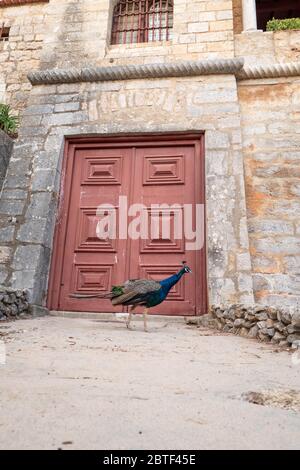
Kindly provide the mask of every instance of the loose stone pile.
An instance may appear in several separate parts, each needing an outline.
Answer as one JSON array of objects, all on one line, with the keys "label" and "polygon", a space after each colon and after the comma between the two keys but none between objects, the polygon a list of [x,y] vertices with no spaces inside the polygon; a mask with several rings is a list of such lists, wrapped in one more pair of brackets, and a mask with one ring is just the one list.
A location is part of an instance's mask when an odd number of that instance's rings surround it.
[{"label": "loose stone pile", "polygon": [[291,346],[294,348],[300,348],[300,308],[281,308],[277,307],[254,305],[234,304],[229,306],[215,305],[211,306],[210,315],[211,320],[214,320],[215,326],[220,330],[251,338],[257,338],[264,342],[269,342],[277,344],[281,346]]},{"label": "loose stone pile", "polygon": [[16,290],[3,287],[0,287],[0,321],[2,320],[14,318],[26,313],[29,313],[29,304],[28,299],[27,292],[23,290]]}]

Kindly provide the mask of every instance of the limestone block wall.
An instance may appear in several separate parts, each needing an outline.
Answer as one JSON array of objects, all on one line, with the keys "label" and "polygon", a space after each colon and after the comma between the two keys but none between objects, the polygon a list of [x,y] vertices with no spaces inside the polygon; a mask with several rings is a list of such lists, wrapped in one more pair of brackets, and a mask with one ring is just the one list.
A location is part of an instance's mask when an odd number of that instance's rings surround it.
[{"label": "limestone block wall", "polygon": [[[208,268],[209,302],[253,302],[253,296],[246,213],[239,109],[235,76],[231,75],[209,76],[86,83],[35,86],[32,90],[29,103],[4,186],[0,208],[1,220],[10,227],[6,240],[2,240],[2,249],[8,254],[6,262],[2,264],[2,278],[6,285],[16,288],[28,288],[33,303],[40,304],[45,301],[58,194],[61,180],[61,161],[65,136],[76,135],[104,135],[108,134],[183,131],[205,131],[206,161]],[[12,214],[16,216],[16,220],[11,220]]]},{"label": "limestone block wall", "polygon": [[238,34],[235,35],[235,57],[244,57],[246,65],[271,64],[279,62],[281,63],[294,62],[300,61],[300,31],[296,30],[287,31],[265,32],[259,31],[255,32]]},{"label": "limestone block wall", "polygon": [[23,110],[26,105],[31,86],[27,79],[27,73],[31,70],[38,68],[40,57],[46,26],[46,12],[47,2],[42,1],[38,3],[26,3],[14,6],[8,2],[0,8],[0,26],[10,27],[9,41],[0,41],[0,100],[10,104],[15,113]]},{"label": "limestone block wall", "polygon": [[78,67],[86,65],[109,65],[113,62],[117,64],[160,62],[188,59],[231,58],[234,53],[232,0],[174,0],[174,23],[172,37],[169,42],[160,42],[115,46],[110,45],[112,17],[113,10],[116,0],[50,0],[47,16],[48,32],[42,56],[42,67],[47,68],[73,66]]},{"label": "limestone block wall", "polygon": [[12,7],[13,2],[6,2],[4,7],[0,8],[0,24],[11,27],[9,41],[0,42],[0,84],[2,100],[10,104],[15,111],[22,111],[26,106],[28,96],[31,86],[27,79],[27,73],[38,68],[71,67],[79,67],[87,65],[101,65],[143,63],[193,59],[231,58],[234,54],[232,0],[174,0],[174,19],[173,36],[170,41],[120,46],[110,46],[112,14],[116,0],[44,0],[40,2],[23,1]]},{"label": "limestone block wall", "polygon": [[300,77],[257,80],[250,80],[239,82],[239,97],[241,109],[244,160],[245,164],[248,224],[255,296],[257,302],[275,305],[296,305],[300,303],[300,193]]}]

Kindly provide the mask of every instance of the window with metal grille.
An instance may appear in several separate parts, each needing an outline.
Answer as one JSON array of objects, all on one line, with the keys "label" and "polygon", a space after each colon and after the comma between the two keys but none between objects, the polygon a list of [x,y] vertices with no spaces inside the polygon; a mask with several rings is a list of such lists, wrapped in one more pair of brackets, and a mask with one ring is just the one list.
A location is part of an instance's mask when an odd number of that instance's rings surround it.
[{"label": "window with metal grille", "polygon": [[113,15],[112,31],[111,44],[126,44],[147,42],[160,41],[166,41],[171,39],[173,23],[173,0],[120,0],[114,8]]}]

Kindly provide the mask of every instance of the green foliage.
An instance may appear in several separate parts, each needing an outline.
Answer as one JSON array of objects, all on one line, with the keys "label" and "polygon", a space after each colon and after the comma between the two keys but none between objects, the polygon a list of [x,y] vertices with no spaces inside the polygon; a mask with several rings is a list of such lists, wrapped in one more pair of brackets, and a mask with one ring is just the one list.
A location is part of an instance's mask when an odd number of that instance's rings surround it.
[{"label": "green foliage", "polygon": [[123,290],[122,286],[112,286],[112,290],[111,291],[113,295],[122,295],[124,293]]},{"label": "green foliage", "polygon": [[0,103],[0,129],[1,129],[9,135],[11,136],[15,136],[16,135],[19,124],[19,119],[17,116],[13,115],[10,109],[9,105],[3,104]]},{"label": "green foliage", "polygon": [[269,31],[290,30],[299,30],[300,28],[300,18],[296,18],[278,19],[273,18],[273,19],[268,21],[267,23],[266,30]]}]

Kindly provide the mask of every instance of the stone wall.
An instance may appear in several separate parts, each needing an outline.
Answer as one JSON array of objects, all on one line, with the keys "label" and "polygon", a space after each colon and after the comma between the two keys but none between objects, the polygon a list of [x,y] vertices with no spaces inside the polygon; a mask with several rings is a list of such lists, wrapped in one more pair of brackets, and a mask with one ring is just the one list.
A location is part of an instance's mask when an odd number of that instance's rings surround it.
[{"label": "stone wall", "polygon": [[30,308],[28,300],[28,295],[26,291],[22,290],[16,290],[3,287],[0,287],[0,321],[11,319],[15,319],[15,318],[30,312]]},{"label": "stone wall", "polygon": [[117,1],[103,0],[51,0],[47,15],[47,23],[49,31],[42,55],[42,68],[65,67],[77,67],[87,65],[109,65],[113,62],[117,64],[160,62],[188,59],[229,58],[233,57],[234,52],[233,39],[233,17],[231,0],[174,0],[174,21],[172,39],[168,42],[158,42],[139,44],[115,46],[110,45],[112,17],[113,7]]},{"label": "stone wall", "polygon": [[13,140],[5,133],[0,129],[0,193],[1,191],[3,182],[6,172],[7,168],[10,158],[13,146]]},{"label": "stone wall", "polygon": [[234,304],[225,306],[221,305],[213,305],[210,309],[210,314],[206,315],[201,319],[201,323],[208,326],[215,327],[223,331],[250,338],[256,338],[267,343],[279,344],[279,346],[291,346],[296,349],[300,348],[300,310],[296,308],[275,307],[258,305],[259,306],[252,305]]},{"label": "stone wall", "polygon": [[234,33],[237,34],[241,33],[243,29],[243,23],[242,4],[242,0],[232,0],[233,8],[233,25]]},{"label": "stone wall", "polygon": [[[32,92],[4,187],[0,208],[1,220],[8,223],[10,232],[2,248],[9,251],[9,260],[4,266],[6,284],[14,288],[29,288],[32,302],[37,303],[45,302],[45,297],[56,213],[56,202],[61,180],[61,158],[65,136],[76,135],[99,135],[180,131],[205,131],[207,202],[208,274],[210,302],[251,302],[253,298],[247,227],[239,109],[237,98],[236,80],[233,75],[210,76],[136,80],[35,86]],[[12,216],[17,216],[17,222],[9,222]]]},{"label": "stone wall", "polygon": [[27,73],[37,68],[74,67],[89,65],[101,65],[114,63],[142,63],[171,61],[184,59],[231,58],[234,53],[232,0],[175,0],[173,36],[171,41],[162,43],[158,42],[123,46],[110,46],[112,13],[115,0],[51,0],[38,2],[26,2],[17,6],[7,5],[0,9],[0,23],[11,28],[9,41],[0,42],[0,64],[6,64],[0,70],[0,92],[5,86],[4,100],[16,111],[22,111],[26,105],[31,86],[27,79]]},{"label": "stone wall", "polygon": [[300,116],[299,112],[300,98],[299,87],[300,77],[288,78],[244,81],[239,83],[239,95],[241,110],[244,158],[245,164],[248,224],[255,296],[257,302],[279,305],[294,305],[300,302],[300,226],[299,222],[300,206],[300,150]]},{"label": "stone wall", "polygon": [[24,5],[10,6],[10,5],[0,8],[0,25],[4,24],[5,27],[10,27],[9,41],[0,42],[0,89],[1,101],[4,101],[11,106],[14,112],[20,112],[25,108],[30,90],[31,86],[27,79],[27,73],[31,70],[38,68],[44,35],[47,29],[46,14],[46,8],[48,4],[42,1],[38,3],[29,3]]},{"label": "stone wall", "polygon": [[296,62],[300,60],[300,31],[296,30],[287,31],[264,32],[260,31],[247,33],[237,34],[235,36],[235,57],[244,57],[246,65],[273,64],[279,62],[281,63]]}]

